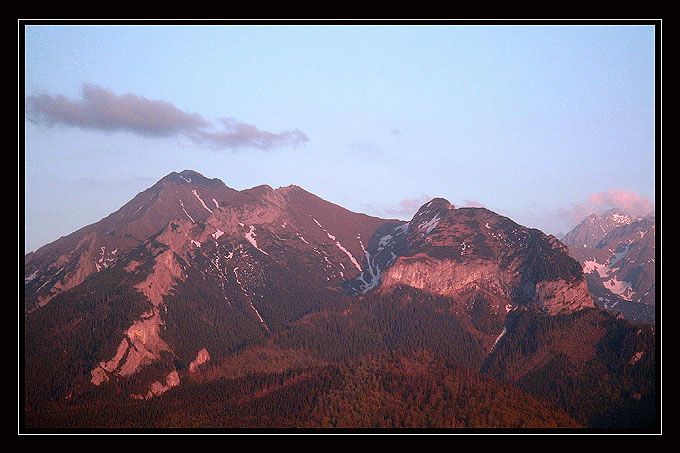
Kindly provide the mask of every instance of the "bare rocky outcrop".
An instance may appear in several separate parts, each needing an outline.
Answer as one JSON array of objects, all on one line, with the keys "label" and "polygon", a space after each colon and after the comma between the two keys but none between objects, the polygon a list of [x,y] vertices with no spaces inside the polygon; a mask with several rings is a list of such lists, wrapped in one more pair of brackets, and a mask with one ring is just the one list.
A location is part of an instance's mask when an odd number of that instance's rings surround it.
[{"label": "bare rocky outcrop", "polygon": [[503,299],[513,307],[522,306],[551,314],[564,313],[594,306],[580,267],[568,254],[567,248],[556,238],[519,225],[509,219],[482,208],[467,208],[457,209],[445,199],[436,198],[422,206],[407,226],[407,243],[401,254],[381,270],[382,284],[379,290],[388,291],[402,285],[453,298],[474,297],[471,288],[482,289]]},{"label": "bare rocky outcrop", "polygon": [[210,355],[206,348],[202,348],[198,353],[196,359],[191,362],[189,366],[189,371],[193,373],[197,371],[200,366],[210,360]]},{"label": "bare rocky outcrop", "polygon": [[148,393],[144,394],[133,394],[132,397],[136,399],[149,399],[155,396],[159,396],[174,387],[178,386],[180,383],[180,379],[177,370],[173,370],[161,380],[165,382],[157,381],[153,382],[149,387]]},{"label": "bare rocky outcrop", "polygon": [[[155,256],[155,263],[152,270],[142,282],[135,286],[152,304],[150,311],[144,313],[127,329],[114,357],[107,361],[100,362],[91,372],[91,382],[95,385],[100,385],[109,380],[109,376],[130,377],[146,366],[164,360],[162,352],[173,353],[171,349],[161,336],[163,323],[162,312],[165,308],[163,298],[168,293],[178,280],[184,279],[186,275],[176,257],[187,250],[190,240],[186,230],[191,227],[182,221],[177,225],[171,225],[155,239],[169,248]],[[149,393],[142,395],[146,398],[160,394],[179,383],[179,376],[173,366],[169,364],[173,370],[166,380],[166,385],[158,381],[151,383]],[[130,270],[135,268],[126,266]]]},{"label": "bare rocky outcrop", "polygon": [[512,273],[495,263],[480,261],[461,263],[450,260],[441,260],[428,257],[401,257],[383,275],[382,291],[388,291],[399,285],[405,285],[428,292],[455,298],[469,291],[471,286],[480,287],[515,304],[522,305],[550,314],[565,313],[593,306],[593,302],[588,292],[585,280],[571,282],[561,279],[520,286],[518,275]]},{"label": "bare rocky outcrop", "polygon": [[507,271],[500,268],[497,264],[479,261],[463,264],[447,259],[435,259],[422,254],[412,257],[401,257],[384,273],[382,286],[383,290],[388,290],[397,285],[405,285],[432,293],[448,296],[454,296],[467,288],[473,283],[486,288],[492,291],[509,297],[511,288],[511,277]]},{"label": "bare rocky outcrop", "polygon": [[552,315],[562,313],[567,313],[594,306],[593,301],[589,294],[585,280],[569,282],[562,279],[558,279],[550,281],[540,282],[536,284],[533,295],[527,304],[527,306]]}]

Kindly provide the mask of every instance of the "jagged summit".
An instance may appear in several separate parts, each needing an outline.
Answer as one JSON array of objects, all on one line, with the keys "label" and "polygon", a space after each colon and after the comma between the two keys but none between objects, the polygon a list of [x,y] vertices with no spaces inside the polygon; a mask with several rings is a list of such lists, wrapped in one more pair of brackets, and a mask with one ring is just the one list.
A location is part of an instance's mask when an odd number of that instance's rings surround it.
[{"label": "jagged summit", "polygon": [[274,189],[270,186],[266,184],[262,184],[251,188],[242,190],[241,192],[245,194],[249,194],[255,196],[261,196],[268,193],[272,192]]},{"label": "jagged summit", "polygon": [[577,227],[566,235],[563,241],[568,247],[570,255],[582,265],[590,291],[598,305],[608,310],[622,312],[627,319],[638,322],[649,322],[654,320],[655,292],[655,217],[653,212],[634,221],[626,214],[615,208],[606,212],[602,216],[592,215],[583,220]]},{"label": "jagged summit", "polygon": [[456,209],[448,200],[444,198],[436,197],[421,206],[413,218],[421,217],[436,213],[440,211],[444,211],[452,209]]},{"label": "jagged summit", "polygon": [[424,235],[429,234],[437,225],[440,220],[445,216],[447,211],[454,210],[455,208],[449,201],[443,198],[435,198],[430,201],[422,205],[416,213],[410,222],[411,226],[410,231],[414,232],[417,231]]},{"label": "jagged summit", "polygon": [[180,184],[191,184],[195,185],[200,184],[224,184],[219,178],[210,178],[206,177],[200,173],[193,170],[186,169],[180,172],[171,172],[160,180],[159,183],[164,182],[168,182]]},{"label": "jagged summit", "polygon": [[607,210],[600,216],[605,217],[606,217],[614,215],[627,215],[624,211],[618,208],[614,207]]},{"label": "jagged summit", "polygon": [[562,242],[569,247],[594,247],[613,229],[623,225],[628,225],[633,222],[632,218],[618,209],[612,208],[601,215],[591,214],[582,221],[572,230],[562,238]]}]

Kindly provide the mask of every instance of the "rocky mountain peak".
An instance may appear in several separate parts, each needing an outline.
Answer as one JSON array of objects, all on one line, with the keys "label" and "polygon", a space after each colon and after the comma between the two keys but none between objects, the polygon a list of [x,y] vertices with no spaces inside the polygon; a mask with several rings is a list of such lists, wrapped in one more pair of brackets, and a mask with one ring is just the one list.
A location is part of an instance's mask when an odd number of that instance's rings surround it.
[{"label": "rocky mountain peak", "polygon": [[218,185],[225,186],[224,182],[217,178],[209,178],[196,171],[187,169],[180,172],[171,172],[160,180],[159,180],[158,184],[163,185],[164,183],[168,183],[180,185],[189,185],[195,187],[203,185]]},{"label": "rocky mountain peak", "polygon": [[639,322],[649,322],[654,320],[655,290],[655,222],[654,213],[632,220],[630,216],[614,208],[591,220],[592,215],[582,222],[562,239],[568,247],[570,255],[582,265],[589,290],[598,305],[608,310],[622,312],[627,319]]},{"label": "rocky mountain peak", "polygon": [[410,222],[409,230],[411,234],[419,234],[422,236],[427,236],[436,228],[440,220],[446,216],[448,212],[454,210],[455,208],[449,201],[443,198],[435,198],[421,206]]},{"label": "rocky mountain peak", "polygon": [[622,211],[616,208],[612,208],[604,213],[601,217],[605,222],[609,222],[613,223],[617,225],[626,225],[632,223],[633,219],[628,215]]},{"label": "rocky mountain peak", "polygon": [[170,173],[151,187],[141,192],[119,209],[101,220],[47,245],[25,258],[26,286],[27,296],[25,300],[26,310],[33,310],[45,304],[59,293],[79,285],[90,275],[107,268],[122,255],[165,227],[170,222],[184,219],[194,224],[209,217],[239,191],[228,187],[220,179],[210,179],[192,170]]},{"label": "rocky mountain peak", "polygon": [[180,172],[172,172],[167,175],[160,180],[160,182],[170,182],[182,184],[189,184],[193,183],[195,184],[209,180],[199,173],[191,170],[184,170]]},{"label": "rocky mountain peak", "polygon": [[438,213],[444,212],[455,208],[449,201],[444,198],[436,197],[431,200],[420,207],[413,219],[415,220],[428,217],[432,217]]},{"label": "rocky mountain peak", "polygon": [[524,227],[485,208],[454,208],[446,199],[438,198],[423,205],[409,223],[378,232],[367,254],[376,265],[364,271],[352,287],[357,292],[364,292],[380,285],[380,291],[389,291],[404,286],[454,298],[464,313],[475,300],[485,298],[493,315],[502,317],[512,308],[523,306],[550,313],[569,312],[593,306],[580,266],[568,255],[567,250],[554,236],[547,236],[538,230]]},{"label": "rocky mountain peak", "polygon": [[612,208],[601,215],[591,214],[582,221],[572,230],[562,238],[562,242],[569,247],[594,247],[609,233],[614,229],[620,226],[628,225],[633,222],[632,218],[618,209]]}]

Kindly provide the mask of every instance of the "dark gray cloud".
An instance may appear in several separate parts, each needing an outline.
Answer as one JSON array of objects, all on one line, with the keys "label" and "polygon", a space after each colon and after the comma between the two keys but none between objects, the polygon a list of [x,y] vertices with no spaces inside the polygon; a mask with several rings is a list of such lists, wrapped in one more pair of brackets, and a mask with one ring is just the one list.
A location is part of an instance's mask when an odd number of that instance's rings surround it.
[{"label": "dark gray cloud", "polygon": [[215,130],[215,125],[198,114],[186,112],[165,101],[148,99],[132,94],[118,95],[108,89],[87,83],[82,86],[82,99],[73,100],[61,95],[54,96],[45,94],[26,97],[26,114],[29,121],[49,126],[61,125],[90,130],[113,131],[122,131],[148,137],[168,137],[185,136],[197,143],[216,149],[249,147],[268,149],[308,142],[307,136],[299,130],[284,131],[277,134],[261,130],[255,126],[232,119],[221,119],[222,129]]},{"label": "dark gray cloud", "polygon": [[72,100],[62,96],[52,96],[46,94],[26,97],[26,111],[30,120],[49,125],[59,124],[86,129],[110,131],[124,131],[146,136],[154,136],[167,137],[190,132],[210,126],[209,122],[197,114],[190,114],[182,111],[170,103],[157,100],[151,100],[132,94],[117,95],[110,90],[91,84],[83,84],[81,100]]}]

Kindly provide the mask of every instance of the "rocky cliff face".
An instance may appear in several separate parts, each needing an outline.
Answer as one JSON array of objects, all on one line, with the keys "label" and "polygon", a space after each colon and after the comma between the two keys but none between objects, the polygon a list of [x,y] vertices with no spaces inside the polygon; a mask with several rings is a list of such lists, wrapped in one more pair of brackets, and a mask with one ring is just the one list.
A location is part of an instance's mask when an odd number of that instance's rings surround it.
[{"label": "rocky cliff face", "polygon": [[567,250],[556,238],[545,235],[537,230],[523,227],[504,217],[482,208],[468,208],[456,209],[446,200],[440,198],[423,205],[410,222],[402,227],[407,233],[405,243],[398,248],[402,256],[396,256],[382,271],[382,292],[400,285],[405,285],[432,293],[464,299],[478,289],[497,296],[493,310],[497,313],[506,312],[519,306],[523,306],[551,314],[569,312],[593,306],[581,269],[575,261],[568,256]]}]

